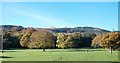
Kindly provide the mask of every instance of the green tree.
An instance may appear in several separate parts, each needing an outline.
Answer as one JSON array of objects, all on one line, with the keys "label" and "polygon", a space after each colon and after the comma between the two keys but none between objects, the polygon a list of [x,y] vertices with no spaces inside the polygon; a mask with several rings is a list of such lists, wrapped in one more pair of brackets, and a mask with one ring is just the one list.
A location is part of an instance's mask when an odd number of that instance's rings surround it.
[{"label": "green tree", "polygon": [[3,47],[4,49],[9,48],[16,48],[21,47],[19,42],[19,38],[18,37],[20,36],[15,36],[12,31],[7,31],[3,33]]},{"label": "green tree", "polygon": [[82,41],[82,37],[81,33],[72,33],[72,35],[74,43],[74,47],[78,47],[81,46]]},{"label": "green tree", "polygon": [[93,33],[86,32],[81,34],[82,36],[82,40],[81,44],[82,46],[80,47],[91,47],[92,40],[94,39],[95,35],[94,33]]},{"label": "green tree", "polygon": [[7,31],[3,33],[3,46],[4,44],[3,49],[8,48],[12,47],[10,46],[11,44],[10,39],[12,35],[12,32],[8,31],[10,32]]}]

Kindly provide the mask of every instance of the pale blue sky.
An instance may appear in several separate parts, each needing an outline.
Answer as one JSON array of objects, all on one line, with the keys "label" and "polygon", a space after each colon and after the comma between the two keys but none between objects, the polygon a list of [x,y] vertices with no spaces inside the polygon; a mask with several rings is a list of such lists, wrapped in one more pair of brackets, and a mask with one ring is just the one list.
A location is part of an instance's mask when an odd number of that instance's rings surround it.
[{"label": "pale blue sky", "polygon": [[47,28],[51,26],[56,27],[69,27],[88,26],[101,28],[109,30],[113,30],[113,29],[117,30],[118,28],[118,3],[116,2],[84,2],[52,2],[45,3],[41,2],[26,2],[10,3],[5,2],[3,3],[2,4],[2,16],[3,20],[2,24],[5,25],[20,25],[26,27],[38,27],[43,28],[41,27]]}]

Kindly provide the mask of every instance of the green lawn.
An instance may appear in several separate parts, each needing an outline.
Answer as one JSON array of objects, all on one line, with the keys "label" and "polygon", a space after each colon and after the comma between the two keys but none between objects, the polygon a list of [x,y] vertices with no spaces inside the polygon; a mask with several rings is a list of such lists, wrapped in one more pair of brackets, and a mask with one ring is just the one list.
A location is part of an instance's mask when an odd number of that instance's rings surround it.
[{"label": "green lawn", "polygon": [[113,51],[113,54],[110,54],[108,50],[100,49],[88,49],[88,52],[86,52],[86,49],[46,49],[46,52],[42,52],[42,50],[40,49],[30,49],[32,50],[28,49],[17,49],[19,50],[15,49],[17,50],[13,49],[15,50],[3,50],[6,51],[2,54],[3,58],[2,60],[5,61],[118,61],[118,51]]}]

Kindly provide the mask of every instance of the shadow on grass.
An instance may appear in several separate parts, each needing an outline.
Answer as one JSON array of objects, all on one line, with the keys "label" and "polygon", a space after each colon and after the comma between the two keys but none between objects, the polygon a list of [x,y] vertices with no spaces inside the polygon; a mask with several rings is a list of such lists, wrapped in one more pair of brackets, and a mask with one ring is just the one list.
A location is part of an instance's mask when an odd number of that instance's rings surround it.
[{"label": "shadow on grass", "polygon": [[0,56],[0,58],[14,58],[12,57],[4,56]]},{"label": "shadow on grass", "polygon": [[102,51],[106,51],[104,50],[96,50],[84,49],[86,50],[80,49],[64,49],[62,50],[46,50],[46,52],[89,52]]},{"label": "shadow on grass", "polygon": [[118,63],[120,62],[107,61],[4,61],[1,63]]},{"label": "shadow on grass", "polygon": [[106,51],[104,50],[92,50],[88,49],[87,51],[87,49],[85,50],[76,49],[72,50],[68,50],[68,52],[87,52],[85,51],[90,52],[101,51]]},{"label": "shadow on grass", "polygon": [[3,53],[6,52],[18,52],[16,51],[11,51],[7,50],[9,51],[3,51]]},{"label": "shadow on grass", "polygon": [[88,50],[92,52],[93,51],[107,51],[105,50]]}]

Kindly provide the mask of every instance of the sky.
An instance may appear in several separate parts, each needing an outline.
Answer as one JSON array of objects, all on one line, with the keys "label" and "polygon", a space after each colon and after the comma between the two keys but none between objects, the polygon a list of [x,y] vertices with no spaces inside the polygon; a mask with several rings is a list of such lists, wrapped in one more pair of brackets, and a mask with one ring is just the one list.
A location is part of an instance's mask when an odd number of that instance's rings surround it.
[{"label": "sky", "polygon": [[77,27],[81,26],[82,27],[87,26],[100,28],[113,31],[113,29],[118,30],[118,3],[116,2],[3,2],[2,5],[2,25],[18,25],[26,27],[36,27],[43,28],[54,27],[58,28],[67,27]]}]

